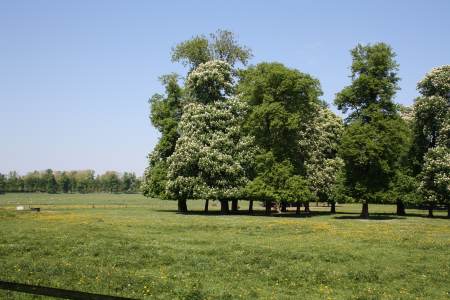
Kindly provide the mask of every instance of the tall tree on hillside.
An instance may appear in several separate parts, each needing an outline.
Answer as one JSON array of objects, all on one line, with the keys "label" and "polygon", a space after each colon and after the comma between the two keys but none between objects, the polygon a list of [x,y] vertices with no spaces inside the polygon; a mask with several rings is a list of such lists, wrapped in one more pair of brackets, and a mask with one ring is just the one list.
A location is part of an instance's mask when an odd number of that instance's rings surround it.
[{"label": "tall tree on hillside", "polygon": [[399,78],[397,76],[398,65],[395,60],[395,54],[389,46],[383,43],[372,45],[359,45],[351,51],[353,61],[351,69],[352,83],[336,95],[335,104],[344,112],[349,114],[339,153],[345,163],[345,183],[353,197],[362,201],[363,205],[361,216],[367,218],[369,214],[368,209],[368,202],[377,201],[378,195],[388,190],[390,183],[394,177],[400,161],[400,157],[406,153],[408,135],[406,124],[401,118],[398,112],[398,108],[393,101],[398,85]]},{"label": "tall tree on hillside", "polygon": [[247,171],[252,160],[252,138],[242,135],[240,126],[246,111],[246,104],[238,98],[229,96],[233,93],[232,87],[231,66],[224,61],[211,61],[202,64],[190,74],[185,85],[191,99],[186,102],[178,129],[180,135],[174,152],[168,159],[169,166],[167,190],[171,197],[179,200],[179,210],[184,213],[187,209],[186,204],[186,199],[212,199],[220,201],[222,213],[228,213],[228,200],[237,199],[247,180]]}]

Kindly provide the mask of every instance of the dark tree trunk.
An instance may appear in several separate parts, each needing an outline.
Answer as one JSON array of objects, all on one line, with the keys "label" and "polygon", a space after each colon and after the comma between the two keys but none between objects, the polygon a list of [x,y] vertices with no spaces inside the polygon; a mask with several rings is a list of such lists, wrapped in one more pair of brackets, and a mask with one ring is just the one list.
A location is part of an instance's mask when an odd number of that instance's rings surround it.
[{"label": "dark tree trunk", "polygon": [[447,207],[448,211],[448,213],[447,217],[450,218],[450,202]]},{"label": "dark tree trunk", "polygon": [[305,213],[309,214],[310,213],[309,202],[305,202],[304,204],[305,208]]},{"label": "dark tree trunk", "polygon": [[238,201],[239,200],[236,199],[232,200],[232,210],[233,212],[237,212],[238,210]]},{"label": "dark tree trunk", "polygon": [[287,203],[283,201],[282,203],[281,201],[281,212],[286,212],[287,210]]},{"label": "dark tree trunk", "polygon": [[270,215],[271,214],[272,206],[271,208],[272,204],[272,201],[268,200],[266,200],[265,205],[265,211],[266,215]]},{"label": "dark tree trunk", "polygon": [[204,212],[208,212],[209,210],[209,200],[207,200],[209,199],[205,200]]},{"label": "dark tree trunk", "polygon": [[428,217],[432,218],[433,216],[433,207],[431,204],[428,209]]},{"label": "dark tree trunk", "polygon": [[248,212],[251,214],[253,213],[253,200],[251,200],[250,199],[249,204]]},{"label": "dark tree trunk", "polygon": [[188,211],[187,206],[186,199],[179,199],[178,202],[178,212],[181,213],[186,213]]},{"label": "dark tree trunk", "polygon": [[397,203],[397,209],[396,214],[400,216],[402,216],[406,215],[405,209],[405,205],[404,204],[401,200],[397,200],[396,205]]},{"label": "dark tree trunk", "polygon": [[300,202],[296,202],[296,214],[300,214],[300,210],[301,204]]},{"label": "dark tree trunk", "polygon": [[336,203],[335,202],[331,202],[331,208],[330,212],[333,214],[337,213],[336,212]]},{"label": "dark tree trunk", "polygon": [[361,218],[368,219],[369,217],[369,211],[368,204],[367,202],[363,202],[361,216]]},{"label": "dark tree trunk", "polygon": [[226,214],[230,213],[229,212],[229,205],[228,200],[220,200],[221,206],[221,213]]}]

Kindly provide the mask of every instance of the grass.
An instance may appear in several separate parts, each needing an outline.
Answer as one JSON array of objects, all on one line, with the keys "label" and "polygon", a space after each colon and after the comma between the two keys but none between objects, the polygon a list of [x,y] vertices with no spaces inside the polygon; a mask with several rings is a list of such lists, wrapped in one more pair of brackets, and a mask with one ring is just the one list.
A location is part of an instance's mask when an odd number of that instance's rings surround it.
[{"label": "grass", "polygon": [[[203,201],[190,201],[187,206],[195,212],[185,215],[175,214],[176,202],[144,198],[139,195],[119,195],[99,194],[77,195],[8,194],[0,196],[0,279],[24,283],[136,298],[161,299],[450,299],[450,220],[444,218],[446,212],[436,213],[436,218],[428,219],[425,211],[409,211],[413,216],[395,217],[395,206],[370,204],[371,220],[359,220],[360,205],[337,206],[338,215],[329,215],[326,208],[310,206],[315,213],[311,217],[275,216],[271,217],[238,215],[222,216],[217,214],[218,206],[211,206],[212,213],[206,215],[202,213]],[[12,292],[0,291],[0,298],[33,299],[30,295]],[[17,204],[40,206],[41,213],[14,210]],[[255,203],[256,209],[264,210]],[[246,209],[246,202],[240,204]]]}]

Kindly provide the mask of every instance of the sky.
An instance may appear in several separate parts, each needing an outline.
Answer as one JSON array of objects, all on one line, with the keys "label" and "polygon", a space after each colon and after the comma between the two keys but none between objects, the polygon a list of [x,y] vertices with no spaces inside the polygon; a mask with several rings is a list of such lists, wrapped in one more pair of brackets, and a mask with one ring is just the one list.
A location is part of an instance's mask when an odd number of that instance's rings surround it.
[{"label": "sky", "polygon": [[207,34],[220,29],[231,30],[237,35],[239,42],[251,48],[254,55],[251,64],[267,61],[276,61],[310,74],[320,80],[324,94],[322,98],[332,105],[335,94],[349,83],[351,59],[349,50],[358,44],[385,42],[391,45],[397,55],[401,90],[397,93],[396,101],[410,106],[417,96],[416,83],[434,67],[450,63],[450,1],[317,1],[212,1],[81,1],[37,1],[0,1],[0,172],[5,173],[13,169],[24,175],[27,171],[48,169],[63,170],[94,169],[98,174],[107,170],[132,171],[141,176],[147,164],[147,155],[158,141],[159,133],[150,124],[148,99],[152,94],[164,91],[157,77],[174,71],[182,75],[187,72],[181,65],[172,63],[170,59],[171,48],[178,43],[199,34]]}]

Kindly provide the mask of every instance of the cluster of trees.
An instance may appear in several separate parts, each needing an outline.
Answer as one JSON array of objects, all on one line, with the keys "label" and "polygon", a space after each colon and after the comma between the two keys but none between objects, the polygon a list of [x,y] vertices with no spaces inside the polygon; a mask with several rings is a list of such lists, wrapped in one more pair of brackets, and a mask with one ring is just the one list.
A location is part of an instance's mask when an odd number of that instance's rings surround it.
[{"label": "cluster of trees", "polygon": [[122,193],[135,193],[140,191],[141,179],[137,177],[134,173],[128,172],[120,173],[113,171],[109,171],[97,176],[93,170],[67,171],[54,171],[48,169],[44,171],[36,171],[30,172],[23,176],[14,171],[10,172],[6,175],[0,173],[0,193],[11,192],[36,192],[59,193],[86,193],[99,192]]},{"label": "cluster of trees", "polygon": [[254,201],[263,201],[268,215],[275,204],[285,211],[287,206],[303,207],[309,212],[309,201],[323,201],[331,204],[331,212],[335,212],[335,202],[362,202],[362,217],[369,217],[369,203],[396,203],[398,215],[405,214],[406,206],[427,206],[431,217],[436,205],[447,205],[450,209],[450,64],[431,70],[417,85],[420,95],[411,107],[405,107],[392,101],[399,87],[398,66],[393,49],[385,43],[358,45],[352,50],[351,83],[335,95],[334,103],[346,118],[336,115],[321,98],[322,93],[319,81],[312,76],[279,63],[264,62],[248,68],[247,64],[252,55],[249,48],[239,45],[231,32],[220,30],[209,36],[197,36],[181,43],[172,49],[172,60],[188,67],[185,79],[176,74],[162,76],[161,81],[165,88],[165,94],[155,94],[149,101],[151,109],[150,121],[162,133],[159,142],[149,156],[149,164],[144,176],[142,191],[147,196],[177,200],[180,213],[187,211],[186,199],[205,199],[205,211],[209,200],[220,200],[222,212],[227,213],[231,201],[233,210],[238,210],[238,200],[249,200],[251,212]]}]

